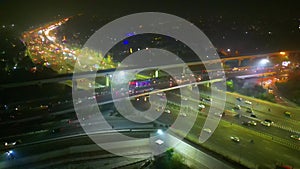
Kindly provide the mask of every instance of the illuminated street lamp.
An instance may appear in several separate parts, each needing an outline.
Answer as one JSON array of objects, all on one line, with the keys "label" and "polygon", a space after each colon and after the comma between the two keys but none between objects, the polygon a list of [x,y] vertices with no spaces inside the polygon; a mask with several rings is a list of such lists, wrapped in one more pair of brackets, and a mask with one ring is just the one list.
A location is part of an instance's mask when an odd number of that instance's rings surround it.
[{"label": "illuminated street lamp", "polygon": [[285,55],[287,53],[285,52],[280,52],[280,55]]},{"label": "illuminated street lamp", "polygon": [[262,66],[264,66],[268,64],[269,63],[270,63],[269,59],[263,59],[259,61],[259,65]]},{"label": "illuminated street lamp", "polygon": [[[269,59],[265,58],[263,59],[261,59],[258,64],[258,66],[264,67],[269,63],[270,63]],[[261,86],[263,86],[262,82],[263,83],[264,74],[263,76],[260,77],[262,77],[261,80]]]},{"label": "illuminated street lamp", "polygon": [[163,133],[164,132],[160,129],[158,129],[157,132],[157,134],[162,135]]}]

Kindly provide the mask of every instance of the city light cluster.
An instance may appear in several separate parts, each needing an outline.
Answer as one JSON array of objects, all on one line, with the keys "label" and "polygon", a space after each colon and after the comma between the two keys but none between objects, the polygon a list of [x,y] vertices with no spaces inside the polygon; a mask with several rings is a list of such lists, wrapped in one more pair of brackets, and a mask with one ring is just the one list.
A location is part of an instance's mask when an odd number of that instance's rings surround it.
[{"label": "city light cluster", "polygon": [[[51,69],[56,72],[61,74],[70,73],[74,72],[74,66],[77,61],[80,71],[96,71],[102,69],[116,68],[116,64],[112,61],[111,56],[104,58],[100,52],[85,48],[83,49],[67,44],[67,40],[65,36],[60,40],[57,34],[57,29],[62,25],[67,22],[71,18],[66,18],[61,20],[54,23],[48,24],[44,26],[24,33],[22,39],[27,48],[26,53],[32,60],[34,64],[43,66]],[[33,72],[37,71],[37,67],[34,67],[30,70]],[[78,57],[81,56],[81,59]]]}]

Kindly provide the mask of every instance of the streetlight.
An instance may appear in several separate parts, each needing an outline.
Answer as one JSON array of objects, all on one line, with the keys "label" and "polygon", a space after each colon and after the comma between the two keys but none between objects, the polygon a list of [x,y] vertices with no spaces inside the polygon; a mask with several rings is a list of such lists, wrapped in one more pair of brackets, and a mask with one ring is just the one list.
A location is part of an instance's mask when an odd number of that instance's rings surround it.
[{"label": "streetlight", "polygon": [[157,134],[162,135],[163,133],[164,132],[160,129],[158,129],[157,132]]},{"label": "streetlight", "polygon": [[[264,68],[267,64],[271,63],[270,62],[268,58],[263,58],[265,59],[261,59],[258,63],[258,67],[259,66]],[[261,79],[261,86],[263,86],[263,83],[262,85],[264,76],[264,74]]]},{"label": "streetlight", "polygon": [[287,53],[285,52],[280,52],[280,55],[285,55]]},{"label": "streetlight", "polygon": [[264,66],[268,64],[269,63],[270,63],[269,59],[263,58],[265,59],[261,59],[259,62],[259,65],[262,66]]}]

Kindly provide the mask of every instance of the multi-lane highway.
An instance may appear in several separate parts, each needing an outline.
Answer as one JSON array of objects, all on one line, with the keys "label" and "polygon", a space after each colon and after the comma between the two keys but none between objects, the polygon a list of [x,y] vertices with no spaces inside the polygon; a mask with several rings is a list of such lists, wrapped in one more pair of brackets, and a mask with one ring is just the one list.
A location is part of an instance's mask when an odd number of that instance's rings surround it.
[{"label": "multi-lane highway", "polygon": [[[203,99],[202,101],[189,99],[195,92],[191,91],[188,95],[183,96],[176,92],[177,88],[173,90],[166,90],[168,101],[171,106],[168,108],[171,113],[165,113],[157,120],[158,124],[165,124],[170,127],[178,115],[178,111],[181,100],[187,105],[191,102],[198,102],[207,107],[200,111],[197,120],[188,137],[192,141],[198,143],[198,139],[210,106],[218,108],[218,105],[225,101],[225,115],[222,119],[216,131],[212,132],[211,138],[201,146],[219,153],[228,158],[241,163],[252,168],[263,165],[270,167],[282,162],[295,166],[300,166],[295,158],[299,150],[300,142],[289,137],[293,134],[299,134],[300,129],[298,124],[299,116],[295,113],[289,118],[284,116],[284,111],[297,112],[298,108],[287,107],[251,98],[234,93],[226,93],[226,100],[222,100],[217,97],[212,98],[212,101]],[[72,108],[68,108],[67,111],[51,112],[56,115],[45,118],[29,119],[27,122],[17,121],[15,128],[9,127],[11,123],[7,123],[7,129],[1,131],[6,137],[1,138],[1,142],[18,140],[22,140],[21,146],[25,147],[28,143],[46,139],[52,139],[54,138],[83,132],[78,122]],[[152,128],[158,125],[150,124],[136,124],[128,121],[110,111],[105,115],[107,119],[115,129]],[[274,123],[269,127],[264,126],[259,123],[266,119],[271,119]],[[201,98],[211,97],[209,91],[201,91]],[[250,117],[250,113],[246,112],[247,108],[252,108],[257,118]],[[236,143],[231,140],[229,136],[236,136],[240,138],[240,143]],[[258,124],[255,126],[246,124],[249,121],[254,121]],[[236,105],[241,105],[241,110],[233,110]],[[7,152],[14,147],[1,147]],[[73,102],[65,102],[65,108],[70,106]],[[5,153],[2,156],[2,160],[8,159]],[[196,112],[184,112],[188,117],[190,113],[198,113]],[[245,100],[252,102],[252,104],[246,104]],[[137,97],[144,97],[148,95],[143,94]],[[157,95],[158,91],[152,93],[152,95]],[[22,126],[27,126],[21,131]],[[218,92],[223,92],[213,88]],[[193,90],[197,89],[194,86]],[[262,146],[267,144],[269,146]]]},{"label": "multi-lane highway", "polygon": [[[224,111],[226,112],[221,121],[216,131],[213,132],[211,138],[205,143],[202,145],[219,153],[229,158],[239,161],[243,164],[252,168],[255,168],[259,166],[264,166],[270,168],[274,168],[276,163],[287,163],[295,167],[300,166],[297,160],[300,147],[300,142],[289,137],[293,134],[299,133],[299,124],[297,125],[293,122],[298,122],[294,119],[283,119],[286,118],[280,110],[276,111],[277,105],[270,104],[266,104],[273,109],[274,116],[271,112],[266,113],[262,112],[259,106],[253,106],[253,109],[258,118],[251,118],[249,113],[245,113],[245,107],[240,110],[242,117],[239,118],[239,112]],[[209,104],[204,102],[207,107],[201,111],[196,123],[190,133],[190,139],[197,142],[207,113]],[[250,107],[241,103],[240,101],[236,101],[236,97],[241,97],[252,101],[252,105],[256,104],[255,99],[248,98],[237,94],[228,93],[227,102],[225,109],[230,110],[236,105],[231,102],[240,104],[244,106]],[[264,121],[266,119],[270,119],[275,122],[269,128],[260,124],[260,121]],[[229,136],[239,136],[240,142],[236,143],[231,140]],[[257,122],[256,126],[250,125],[244,125],[243,122],[247,122],[249,121],[255,121]],[[166,122],[175,120],[167,117],[160,119]],[[171,109],[170,107],[172,113],[177,114],[179,109]],[[286,127],[286,126],[294,126],[293,131]],[[163,116],[170,116],[172,115],[165,112]],[[218,98],[212,98],[214,102],[218,102]],[[177,102],[181,97],[177,95]],[[194,112],[188,112],[187,117],[191,113],[196,113]],[[213,101],[212,106],[216,105]],[[189,96],[180,96],[184,98]],[[177,94],[172,93],[173,96]],[[176,102],[175,98],[173,101]]]},{"label": "multi-lane highway", "polygon": [[[189,140],[198,143],[199,136],[209,109],[210,107],[217,108],[225,102],[225,115],[220,122],[218,128],[210,133],[212,135],[208,141],[201,145],[208,149],[216,152],[232,160],[252,168],[260,166],[274,167],[276,163],[286,163],[295,166],[300,166],[295,158],[299,150],[300,144],[298,140],[289,137],[293,134],[299,134],[300,128],[298,123],[300,116],[296,113],[300,109],[296,107],[288,107],[244,96],[234,93],[224,92],[217,89],[214,89],[218,96],[212,98],[212,102],[204,98],[211,97],[209,90],[200,92],[200,97],[205,99],[194,100],[189,97],[196,94],[193,90],[197,89],[194,84],[192,90],[184,95],[177,92],[178,87],[169,88],[144,94],[140,94],[131,98],[141,97],[139,106],[143,106],[143,97],[154,95],[160,92],[166,92],[169,105],[170,113],[164,113],[156,122],[147,124],[138,124],[130,122],[119,115],[109,103],[111,98],[104,95],[100,95],[90,98],[84,98],[75,102],[78,104],[84,104],[85,100],[101,97],[99,105],[105,106],[110,111],[102,111],[108,122],[116,129],[150,128],[172,126],[172,122],[177,118],[181,100],[186,107],[193,102],[200,103],[206,107],[200,111],[186,110],[185,114],[187,117],[191,113],[199,113],[197,120],[188,137]],[[69,100],[62,101],[57,101],[57,98],[48,98],[53,101],[52,107],[40,106],[37,112],[32,111],[24,116],[18,116],[17,119],[11,118],[10,120],[1,122],[2,128],[1,132],[4,137],[1,138],[1,142],[13,142],[17,140],[22,140],[17,146],[25,147],[40,140],[47,140],[79,133],[84,133],[78,122],[73,107],[73,102]],[[13,156],[6,153],[10,150],[18,151],[18,149],[14,150],[14,146],[2,146],[0,149],[4,151],[1,157],[1,161],[6,161]],[[270,127],[264,126],[260,123],[266,119],[273,121]],[[236,135],[240,140],[239,144],[234,142],[229,138]],[[14,158],[22,158],[29,154],[17,153]],[[251,108],[256,117],[250,117],[251,113],[246,112],[247,108]],[[292,113],[292,117],[286,117],[284,112],[288,111]],[[226,94],[226,99],[222,100],[218,95]],[[248,126],[248,121],[253,121],[257,123],[256,126],[249,124]],[[233,108],[240,104],[241,110],[236,110]],[[185,88],[190,84],[180,86]],[[22,111],[19,106],[17,111]],[[93,126],[95,122],[88,124]],[[205,82],[199,82],[198,84],[207,83]],[[88,116],[85,118],[93,118]],[[174,131],[180,133],[181,131]],[[38,154],[42,152],[35,152]]]}]

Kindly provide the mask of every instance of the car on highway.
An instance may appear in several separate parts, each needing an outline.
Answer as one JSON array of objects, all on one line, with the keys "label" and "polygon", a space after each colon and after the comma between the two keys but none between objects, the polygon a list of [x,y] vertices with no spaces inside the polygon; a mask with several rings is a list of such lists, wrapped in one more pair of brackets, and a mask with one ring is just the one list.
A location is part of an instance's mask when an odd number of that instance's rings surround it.
[{"label": "car on highway", "polygon": [[274,122],[273,121],[269,119],[265,119],[264,121],[270,123],[270,124],[274,124]]},{"label": "car on highway", "polygon": [[185,117],[188,115],[185,113],[181,113],[178,115]]},{"label": "car on highway", "polygon": [[7,147],[12,147],[16,145],[21,143],[23,141],[19,140],[15,140],[17,141],[8,141],[4,142],[4,146]]},{"label": "car on highway", "polygon": [[241,106],[239,105],[237,105],[233,108],[236,110],[241,110]]},{"label": "car on highway", "polygon": [[296,134],[289,136],[293,139],[298,140],[300,141],[300,135],[294,135]]},{"label": "car on highway", "polygon": [[165,96],[165,93],[161,92],[157,93],[157,96]]},{"label": "car on highway", "polygon": [[14,146],[18,143],[15,142],[5,142],[4,145],[5,147],[9,147]]},{"label": "car on highway", "polygon": [[256,115],[252,113],[250,116],[250,117],[257,118],[257,116]]},{"label": "car on highway", "polygon": [[154,142],[159,145],[160,145],[164,143],[164,141],[160,139],[159,139]]},{"label": "car on highway", "polygon": [[166,109],[165,112],[169,114],[172,112],[168,109]]},{"label": "car on highway", "polygon": [[185,101],[187,101],[189,99],[186,97],[181,98]]},{"label": "car on highway", "polygon": [[241,124],[244,125],[249,126],[248,122],[244,121],[242,121]]},{"label": "car on highway", "polygon": [[223,115],[223,113],[216,113],[218,112],[214,113],[215,116],[222,117]]},{"label": "car on highway", "polygon": [[240,69],[236,67],[232,68],[232,71],[239,71]]},{"label": "car on highway", "polygon": [[[61,132],[61,128],[55,128],[51,130],[50,133],[53,134],[60,133]],[[77,123],[80,121],[76,120],[76,122],[74,121],[69,123]]]},{"label": "car on highway", "polygon": [[75,102],[75,104],[79,104],[82,103],[82,100],[79,98],[73,102]]},{"label": "car on highway", "polygon": [[235,98],[239,101],[242,101],[243,99],[239,97]]},{"label": "car on highway", "polygon": [[246,111],[248,113],[253,113],[253,109],[251,108],[247,108]]},{"label": "car on highway", "polygon": [[256,122],[252,120],[253,121],[248,121],[249,126],[250,125],[255,126],[258,124]]},{"label": "car on highway", "polygon": [[265,121],[261,121],[261,124],[264,126],[270,127],[271,125],[271,123]]},{"label": "car on highway", "polygon": [[245,104],[247,104],[252,105],[252,102],[247,100],[245,100]]},{"label": "car on highway", "polygon": [[211,133],[212,132],[211,129],[207,128],[204,128],[203,131],[205,131],[207,133]]},{"label": "car on highway", "polygon": [[204,109],[205,107],[205,105],[201,104],[197,105],[200,107],[198,108]]},{"label": "car on highway", "polygon": [[46,109],[50,106],[47,105],[40,105],[40,109]]},{"label": "car on highway", "polygon": [[208,97],[206,98],[205,99],[205,100],[211,102],[212,100],[212,98]]},{"label": "car on highway", "polygon": [[287,117],[291,117],[291,112],[287,111],[283,113],[285,114],[284,115]]},{"label": "car on highway", "polygon": [[230,139],[235,142],[239,143],[240,141],[239,137],[235,136],[231,136]]}]

